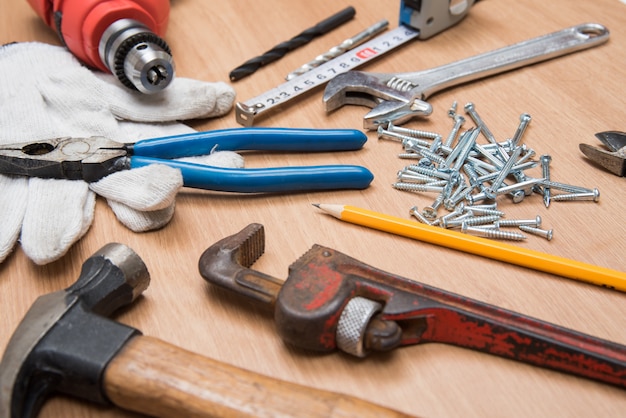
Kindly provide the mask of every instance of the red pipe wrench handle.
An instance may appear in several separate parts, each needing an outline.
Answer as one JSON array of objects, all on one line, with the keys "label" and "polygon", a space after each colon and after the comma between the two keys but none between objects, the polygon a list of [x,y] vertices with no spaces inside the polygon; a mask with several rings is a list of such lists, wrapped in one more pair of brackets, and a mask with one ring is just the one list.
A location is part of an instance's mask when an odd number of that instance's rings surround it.
[{"label": "red pipe wrench handle", "polygon": [[626,347],[621,345],[538,320],[379,270],[332,249],[316,245],[290,267],[290,272],[276,299],[275,316],[279,332],[286,341],[303,348],[321,351],[337,350],[337,334],[340,318],[351,300],[358,297],[377,302],[381,308],[365,327],[363,337],[364,351],[379,349],[381,323],[391,325],[383,328],[385,332],[397,326],[399,333],[388,332],[389,339],[398,338],[394,345],[392,341],[386,346],[407,345],[428,342],[437,342],[459,346],[575,375],[626,388]]}]

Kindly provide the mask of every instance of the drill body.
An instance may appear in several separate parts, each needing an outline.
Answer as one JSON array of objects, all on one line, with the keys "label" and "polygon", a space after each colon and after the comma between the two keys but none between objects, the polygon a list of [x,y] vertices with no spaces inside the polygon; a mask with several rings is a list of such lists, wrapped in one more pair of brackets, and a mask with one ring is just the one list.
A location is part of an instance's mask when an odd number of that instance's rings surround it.
[{"label": "drill body", "polygon": [[55,30],[68,49],[85,64],[98,69],[111,72],[126,86],[147,94],[158,92],[167,86],[174,78],[174,65],[169,47],[161,37],[165,33],[169,16],[169,0],[27,0],[32,7],[48,26]]}]

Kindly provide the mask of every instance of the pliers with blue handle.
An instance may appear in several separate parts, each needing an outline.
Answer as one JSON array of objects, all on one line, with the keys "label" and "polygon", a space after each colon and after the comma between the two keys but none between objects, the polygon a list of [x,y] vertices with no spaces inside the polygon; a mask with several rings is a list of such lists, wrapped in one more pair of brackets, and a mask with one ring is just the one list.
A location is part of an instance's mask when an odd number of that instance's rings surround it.
[{"label": "pliers with blue handle", "polygon": [[301,166],[245,169],[223,168],[173,160],[177,158],[210,154],[214,150],[243,151],[247,150],[272,151],[313,152],[359,150],[368,139],[362,131],[347,129],[234,128],[142,140],[132,144],[124,144],[101,137],[79,138],[61,138],[0,146],[0,173],[35,177],[96,181],[116,171],[136,168],[157,163],[181,169],[184,186],[217,191],[248,193],[264,193],[348,189],[364,189],[372,182],[373,174],[362,166],[347,165]]}]

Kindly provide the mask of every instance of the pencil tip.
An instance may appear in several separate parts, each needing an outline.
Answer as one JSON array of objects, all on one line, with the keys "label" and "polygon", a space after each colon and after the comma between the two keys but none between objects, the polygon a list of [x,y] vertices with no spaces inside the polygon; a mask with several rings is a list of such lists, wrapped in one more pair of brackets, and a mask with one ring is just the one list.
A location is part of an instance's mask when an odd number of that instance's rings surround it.
[{"label": "pencil tip", "polygon": [[318,203],[313,203],[312,205],[318,208],[320,207],[320,204]]}]

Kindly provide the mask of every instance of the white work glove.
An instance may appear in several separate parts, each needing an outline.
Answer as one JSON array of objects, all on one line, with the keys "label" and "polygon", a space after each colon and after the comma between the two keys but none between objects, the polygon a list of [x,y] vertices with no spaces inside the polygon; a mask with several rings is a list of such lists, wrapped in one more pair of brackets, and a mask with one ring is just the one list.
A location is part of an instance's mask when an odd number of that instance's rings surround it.
[{"label": "white work glove", "polygon": [[[119,142],[132,143],[141,139],[193,132],[191,128],[175,121],[220,116],[232,109],[235,94],[231,87],[222,82],[210,83],[177,77],[164,91],[151,95],[145,95],[122,86],[112,75],[92,71],[81,65],[66,48],[39,43],[16,43],[0,47],[0,145],[61,137],[81,137],[102,136]],[[174,213],[175,197],[182,184],[181,171],[162,165],[152,165],[142,168],[117,172],[91,184],[79,181],[19,177],[0,174],[0,263],[5,259],[19,240],[26,255],[37,264],[45,264],[60,258],[89,228],[93,220],[96,193],[105,198],[120,222],[135,232],[159,228],[168,223]],[[242,167],[244,161],[237,153],[225,151],[202,157],[195,162],[224,167]]]}]

